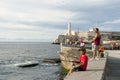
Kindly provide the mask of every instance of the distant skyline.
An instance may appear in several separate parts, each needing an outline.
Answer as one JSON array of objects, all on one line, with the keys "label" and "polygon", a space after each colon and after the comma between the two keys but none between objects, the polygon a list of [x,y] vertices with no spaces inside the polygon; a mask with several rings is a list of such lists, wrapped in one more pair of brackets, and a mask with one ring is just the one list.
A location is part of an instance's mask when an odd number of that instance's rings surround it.
[{"label": "distant skyline", "polygon": [[67,30],[67,26],[68,22],[71,22],[72,26],[72,30],[77,31],[78,31],[78,27],[80,31],[88,31],[89,29],[97,26],[102,31],[120,31],[120,0],[1,0],[0,3],[0,41],[26,41],[49,42],[54,40],[60,34],[62,34],[66,32]]}]

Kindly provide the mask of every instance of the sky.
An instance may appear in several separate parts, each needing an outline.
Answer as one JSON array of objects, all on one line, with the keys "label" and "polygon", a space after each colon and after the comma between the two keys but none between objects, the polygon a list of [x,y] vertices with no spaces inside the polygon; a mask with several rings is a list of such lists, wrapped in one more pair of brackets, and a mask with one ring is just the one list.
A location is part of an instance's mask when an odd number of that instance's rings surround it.
[{"label": "sky", "polygon": [[0,41],[34,41],[47,42],[51,42],[55,39],[56,39],[59,34],[64,34],[67,30],[67,26],[70,21],[73,29],[71,30],[78,31],[78,29],[81,31],[87,31],[92,28],[94,27],[98,27],[101,31],[120,31],[120,0],[0,0]]}]

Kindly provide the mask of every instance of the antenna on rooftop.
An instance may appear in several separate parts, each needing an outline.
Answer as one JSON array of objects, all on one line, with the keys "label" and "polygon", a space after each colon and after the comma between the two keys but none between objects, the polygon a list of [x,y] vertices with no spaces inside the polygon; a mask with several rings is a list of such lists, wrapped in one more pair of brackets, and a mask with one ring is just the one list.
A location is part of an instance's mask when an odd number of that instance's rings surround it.
[{"label": "antenna on rooftop", "polygon": [[78,34],[79,32],[79,26],[78,28]]}]

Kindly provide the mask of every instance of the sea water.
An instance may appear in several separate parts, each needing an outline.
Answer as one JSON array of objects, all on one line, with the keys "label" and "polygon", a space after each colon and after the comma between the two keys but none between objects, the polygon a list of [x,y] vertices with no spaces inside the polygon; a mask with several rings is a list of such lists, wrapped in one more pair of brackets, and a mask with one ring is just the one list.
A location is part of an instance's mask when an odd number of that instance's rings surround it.
[{"label": "sea water", "polygon": [[[60,80],[60,65],[56,63],[46,63],[41,61],[41,59],[46,58],[58,58],[58,53],[56,52],[60,50],[60,49],[59,45],[52,45],[51,43],[47,43],[43,42],[44,43],[38,42],[27,42],[29,43],[23,42],[18,42],[20,43],[16,42],[0,42],[0,80]],[[26,62],[27,61],[39,61],[39,65],[33,67],[29,67],[23,68],[17,67],[13,64],[17,64]]]}]

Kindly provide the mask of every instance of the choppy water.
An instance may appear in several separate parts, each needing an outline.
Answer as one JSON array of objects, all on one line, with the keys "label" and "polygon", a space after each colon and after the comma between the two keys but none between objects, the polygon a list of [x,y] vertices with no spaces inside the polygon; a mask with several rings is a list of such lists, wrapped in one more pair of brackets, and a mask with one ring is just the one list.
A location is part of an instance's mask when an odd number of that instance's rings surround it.
[{"label": "choppy water", "polygon": [[29,61],[37,61],[42,58],[57,58],[58,56],[57,51],[59,51],[59,46],[57,45],[52,45],[49,43],[0,43],[0,80],[59,80],[60,71],[60,67],[59,64],[46,63],[40,62],[38,63],[40,64],[34,67],[25,68],[21,68],[14,66],[14,64],[18,64],[22,62]]}]

